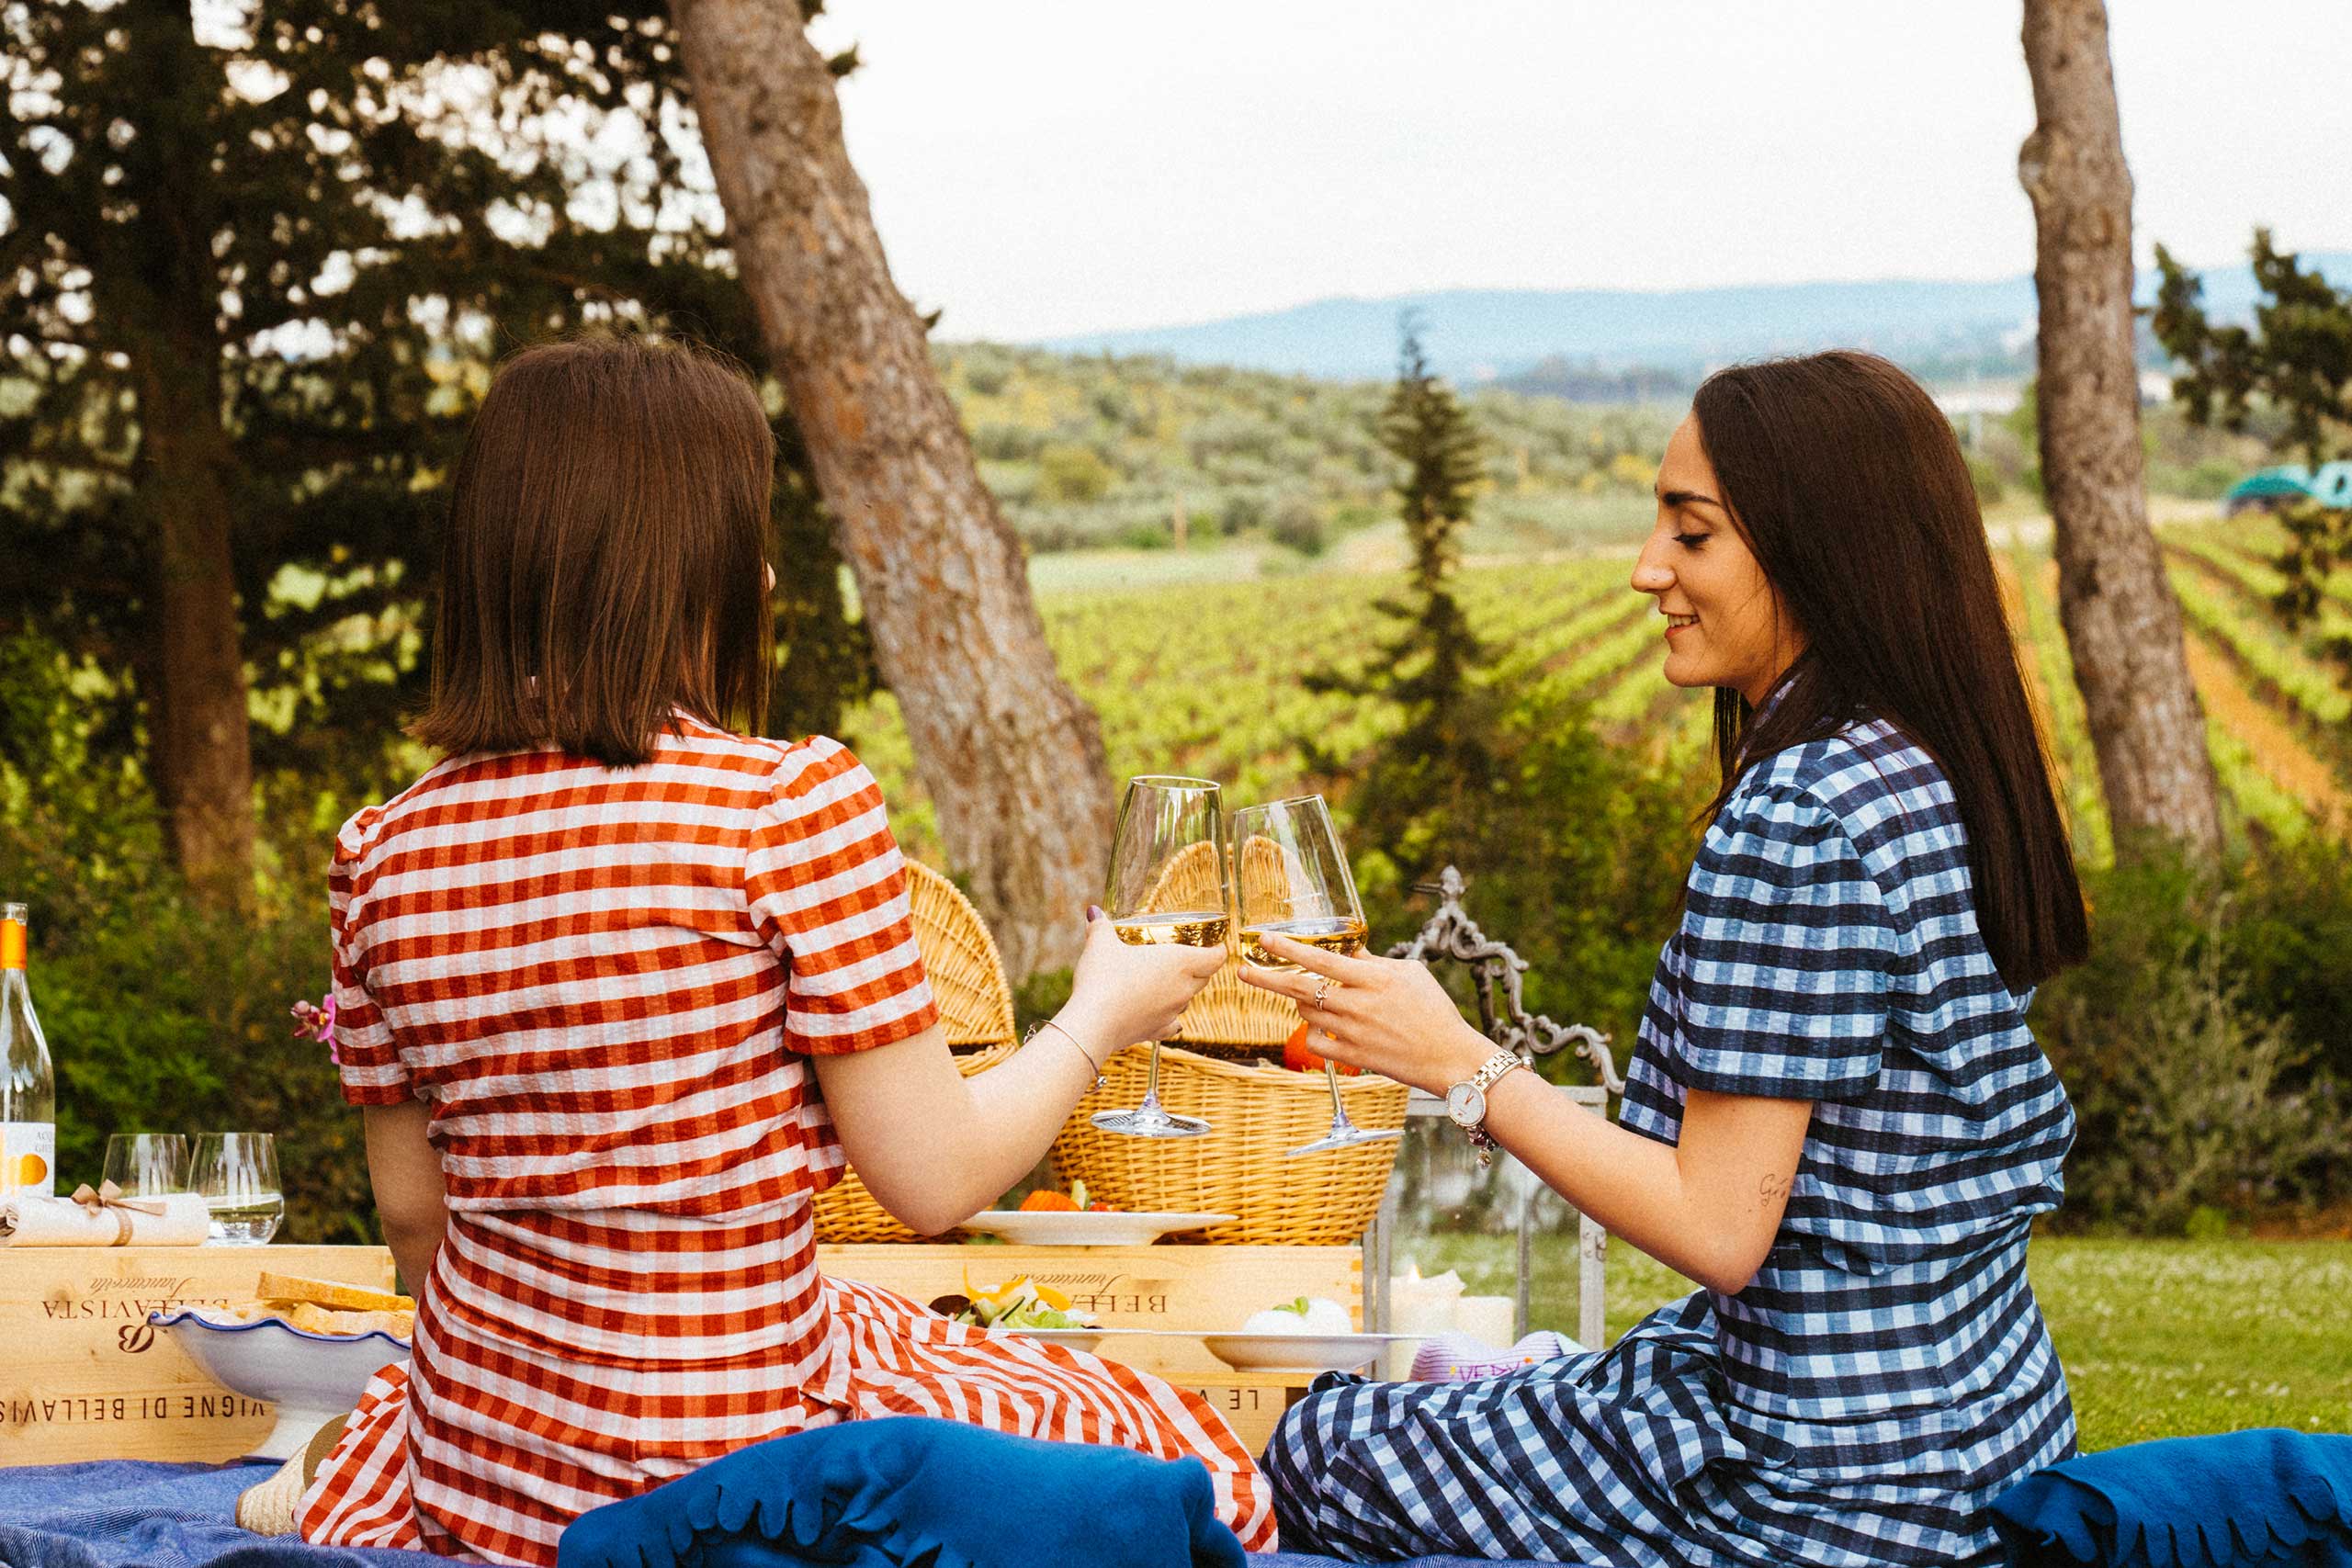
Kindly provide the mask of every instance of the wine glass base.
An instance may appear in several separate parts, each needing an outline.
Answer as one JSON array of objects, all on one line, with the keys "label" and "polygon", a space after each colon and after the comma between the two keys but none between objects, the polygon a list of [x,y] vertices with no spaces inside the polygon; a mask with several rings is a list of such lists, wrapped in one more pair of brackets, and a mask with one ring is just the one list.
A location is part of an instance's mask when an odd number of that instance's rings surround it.
[{"label": "wine glass base", "polygon": [[1336,1129],[1323,1139],[1286,1151],[1286,1156],[1296,1156],[1333,1151],[1371,1142],[1396,1140],[1402,1137],[1402,1130],[1369,1130],[1351,1126],[1342,1129]]},{"label": "wine glass base", "polygon": [[1091,1124],[1100,1130],[1119,1134],[1146,1137],[1172,1138],[1201,1136],[1211,1131],[1209,1122],[1198,1118],[1177,1115],[1152,1108],[1139,1108],[1132,1110],[1098,1112],[1091,1118]]}]

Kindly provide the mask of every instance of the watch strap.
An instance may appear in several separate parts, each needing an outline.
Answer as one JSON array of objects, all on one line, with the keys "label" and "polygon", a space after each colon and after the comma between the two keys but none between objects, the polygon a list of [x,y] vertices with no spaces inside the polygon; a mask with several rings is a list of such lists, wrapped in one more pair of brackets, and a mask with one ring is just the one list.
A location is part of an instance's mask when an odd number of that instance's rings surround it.
[{"label": "watch strap", "polygon": [[[1493,1085],[1513,1069],[1528,1066],[1526,1059],[1515,1052],[1503,1048],[1488,1057],[1466,1083],[1479,1093],[1483,1102]],[[1485,1129],[1482,1122],[1466,1125],[1456,1122],[1477,1153],[1482,1169],[1489,1165],[1498,1143]]]}]

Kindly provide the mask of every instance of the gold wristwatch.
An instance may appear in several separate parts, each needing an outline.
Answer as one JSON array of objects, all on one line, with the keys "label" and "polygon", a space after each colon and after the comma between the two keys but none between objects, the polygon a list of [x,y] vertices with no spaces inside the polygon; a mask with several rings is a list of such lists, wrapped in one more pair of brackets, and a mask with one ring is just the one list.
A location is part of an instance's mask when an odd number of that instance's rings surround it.
[{"label": "gold wristwatch", "polygon": [[1452,1085],[1445,1096],[1449,1117],[1461,1128],[1477,1152],[1482,1168],[1489,1165],[1496,1142],[1482,1126],[1487,1112],[1487,1091],[1507,1073],[1528,1065],[1518,1053],[1505,1049],[1493,1054],[1470,1078]]}]

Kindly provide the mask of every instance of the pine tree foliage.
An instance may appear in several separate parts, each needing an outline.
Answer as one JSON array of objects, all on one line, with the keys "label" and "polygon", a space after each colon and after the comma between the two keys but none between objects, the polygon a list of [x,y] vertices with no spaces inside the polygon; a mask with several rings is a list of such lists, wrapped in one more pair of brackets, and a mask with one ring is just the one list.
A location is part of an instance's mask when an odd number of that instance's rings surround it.
[{"label": "pine tree foliage", "polygon": [[[1460,536],[1474,513],[1482,457],[1482,443],[1469,412],[1429,367],[1417,323],[1408,316],[1403,323],[1398,378],[1378,419],[1379,443],[1402,467],[1396,491],[1411,555],[1406,598],[1381,601],[1377,607],[1396,627],[1360,674],[1325,671],[1306,678],[1310,690],[1347,693],[1398,705],[1406,722],[1367,763],[1356,794],[1358,834],[1403,864],[1421,857],[1432,822],[1449,818],[1468,790],[1485,787],[1495,774],[1491,740],[1501,722],[1499,705],[1477,677],[1490,654],[1476,637],[1450,585],[1460,561]],[[1346,761],[1321,754],[1309,738],[1306,750],[1310,772],[1340,773]]]},{"label": "pine tree foliage", "polygon": [[[0,60],[12,110],[0,137],[0,636],[34,629],[137,694],[104,750],[141,760],[161,794],[171,791],[175,760],[160,753],[166,542],[194,508],[226,513],[228,581],[217,613],[233,618],[251,693],[254,775],[330,779],[351,791],[381,788],[405,763],[388,746],[426,673],[423,626],[445,479],[494,359],[522,344],[601,324],[690,333],[760,369],[762,343],[732,266],[664,7],[658,4],[373,5],[364,0],[258,0],[243,8],[135,0],[102,6],[65,2],[0,5]],[[787,465],[778,480],[779,637],[786,651],[776,727],[827,725],[871,677],[842,610],[837,556],[811,486]]]},{"label": "pine tree foliage", "polygon": [[[2337,290],[2315,269],[2305,270],[2294,254],[2277,250],[2268,229],[2256,229],[2250,254],[2258,296],[2252,327],[2211,321],[2203,307],[2201,281],[2160,245],[2155,252],[2161,280],[2151,324],[2158,342],[2186,367],[2174,380],[2174,394],[2195,423],[2217,423],[2241,432],[2257,409],[2270,410],[2285,422],[2279,444],[2313,465],[2352,455],[2352,290]],[[2291,627],[2318,619],[2330,574],[2352,564],[2352,509],[2311,502],[2292,504],[2278,514],[2288,538],[2278,563],[2287,581],[2275,606]],[[2324,644],[2347,685],[2352,685],[2352,637],[2336,636]]]}]

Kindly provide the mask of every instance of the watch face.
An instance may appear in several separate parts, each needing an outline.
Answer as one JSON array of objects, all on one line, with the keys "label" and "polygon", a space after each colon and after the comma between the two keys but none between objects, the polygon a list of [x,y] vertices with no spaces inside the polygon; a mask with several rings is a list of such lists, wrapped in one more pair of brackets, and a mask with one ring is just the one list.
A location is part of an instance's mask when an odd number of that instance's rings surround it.
[{"label": "watch face", "polygon": [[1452,1086],[1448,1091],[1447,1102],[1450,1117],[1460,1125],[1465,1127],[1476,1126],[1483,1122],[1486,1111],[1485,1095],[1476,1085],[1465,1082]]}]

